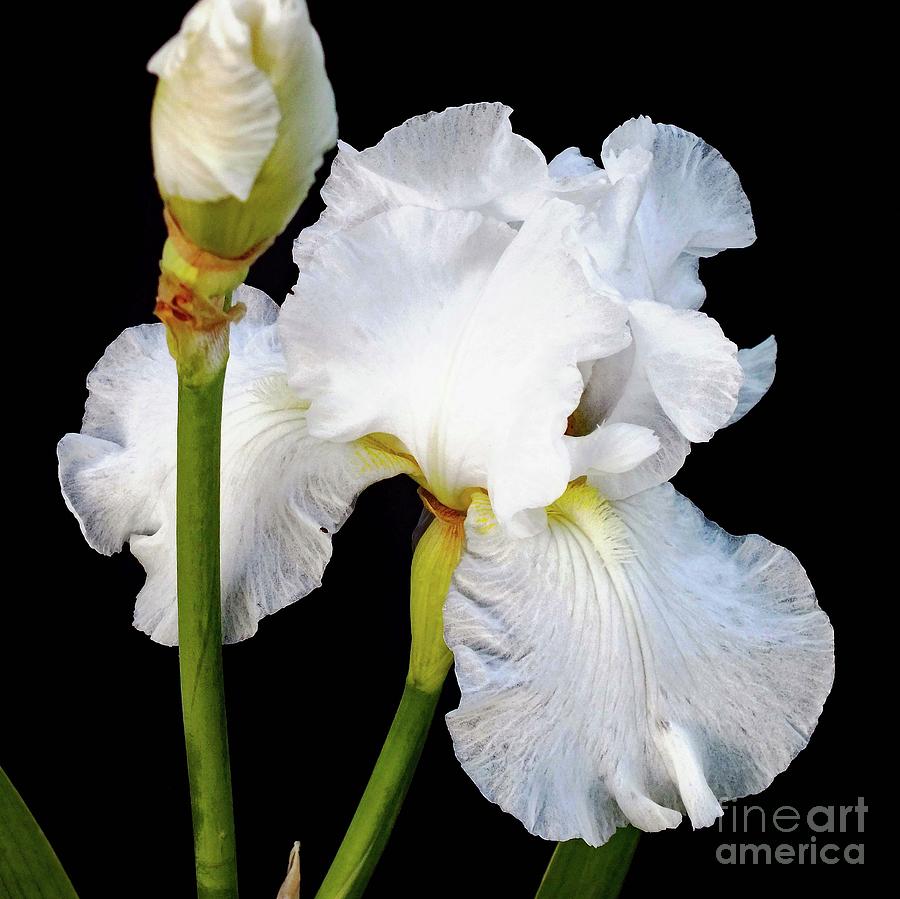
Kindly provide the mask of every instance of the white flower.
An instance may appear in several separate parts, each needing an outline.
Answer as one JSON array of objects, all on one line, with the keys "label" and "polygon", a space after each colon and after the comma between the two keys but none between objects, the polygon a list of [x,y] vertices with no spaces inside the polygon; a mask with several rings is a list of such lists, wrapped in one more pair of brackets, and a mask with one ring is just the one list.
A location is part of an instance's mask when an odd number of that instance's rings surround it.
[{"label": "white flower", "polygon": [[[696,827],[711,823],[726,799],[763,789],[808,741],[834,674],[831,630],[797,559],[760,537],[731,538],[661,481],[682,462],[688,440],[705,439],[758,400],[770,375],[765,347],[739,358],[714,321],[670,299],[688,294],[696,272],[682,257],[724,245],[736,204],[721,203],[703,218],[703,199],[734,196],[701,166],[681,164],[681,179],[666,174],[677,154],[641,138],[634,146],[634,185],[567,152],[549,167],[535,147],[509,130],[506,108],[484,104],[408,122],[370,152],[341,151],[328,189],[329,209],[296,245],[302,273],[276,327],[274,305],[251,293],[249,318],[235,327],[223,425],[223,602],[226,640],[249,635],[259,619],[315,587],[330,552],[330,535],[346,517],[359,490],[381,478],[405,472],[466,520],[466,544],[443,615],[462,693],[460,708],[448,717],[458,758],[484,793],[546,839],[582,838],[596,846],[627,820],[648,831],[676,825],[686,810]],[[149,573],[135,618],[158,639],[174,641],[174,377],[158,325],[119,337],[93,375],[83,434],[66,436],[60,447],[62,487],[92,546],[109,553],[128,539]],[[642,203],[652,200],[661,178],[668,211],[649,237]],[[753,390],[740,396],[741,363],[753,374]],[[640,275],[648,295],[634,295],[629,285]]]},{"label": "white flower", "polygon": [[[322,49],[303,0],[200,0],[185,18],[180,31],[153,56],[147,67],[160,78],[152,113],[152,144],[157,181],[168,206],[189,237],[203,248],[227,257],[280,233],[310,187],[324,154],[336,140],[336,117],[333,93],[325,71]],[[210,208],[210,204],[226,201],[226,208]]]}]

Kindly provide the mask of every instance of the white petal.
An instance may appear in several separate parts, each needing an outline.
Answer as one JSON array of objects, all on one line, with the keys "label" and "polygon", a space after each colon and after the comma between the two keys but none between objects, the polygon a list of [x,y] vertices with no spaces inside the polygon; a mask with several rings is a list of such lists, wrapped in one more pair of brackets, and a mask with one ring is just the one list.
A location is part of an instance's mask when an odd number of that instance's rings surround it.
[{"label": "white petal", "polygon": [[375,431],[399,438],[420,466],[433,493],[448,506],[466,508],[469,488],[489,487],[500,516],[509,521],[526,509],[542,509],[564,490],[571,470],[563,435],[584,386],[577,363],[613,353],[629,342],[624,305],[590,291],[580,266],[567,249],[582,214],[578,207],[553,199],[526,220],[519,232],[475,213],[402,207],[346,230],[322,245],[300,276],[294,296],[287,299],[281,321],[292,387],[310,400],[310,432],[324,439],[350,440]]},{"label": "white petal", "polygon": [[733,424],[749,412],[760,400],[772,385],[775,375],[777,345],[774,337],[771,336],[755,347],[738,350],[737,359],[743,371],[743,380],[739,393],[737,407],[727,424]]},{"label": "white petal", "polygon": [[596,165],[593,160],[583,156],[577,148],[571,146],[559,154],[548,164],[548,174],[551,180],[550,193],[562,199],[588,207],[593,206],[612,189],[608,174]]},{"label": "white petal", "polygon": [[[561,180],[588,177],[597,177],[601,171],[593,160],[582,155],[578,147],[568,147],[551,160],[548,166],[549,173],[552,178]],[[604,176],[604,180],[608,180],[608,176]]]},{"label": "white petal", "polygon": [[530,832],[555,841],[579,838],[598,846],[627,821],[650,831],[676,826],[685,810],[696,827],[709,825],[721,812],[720,802],[763,790],[808,742],[833,678],[833,634],[800,564],[790,552],[755,535],[736,539],[706,520],[690,502],[666,485],[613,505],[602,500],[589,486],[573,487],[548,511],[549,529],[530,540],[512,540],[494,520],[485,496],[476,496],[467,519],[467,549],[454,578],[444,612],[446,640],[454,654],[462,696],[459,709],[446,716],[459,760],[485,796],[521,820]]},{"label": "white petal", "polygon": [[652,297],[654,291],[640,239],[634,220],[643,198],[652,160],[650,153],[638,147],[623,153],[613,171],[605,173],[610,181],[605,191],[596,193],[590,206],[591,215],[580,233],[584,251],[583,261],[588,274],[597,285],[611,285],[627,300]]},{"label": "white petal", "polygon": [[263,13],[258,23],[259,43],[265,50],[265,71],[273,83],[282,114],[279,139],[268,165],[260,178],[265,178],[270,167],[279,181],[267,185],[270,190],[286,190],[284,182],[293,175],[300,187],[300,195],[305,196],[323,162],[323,155],[335,145],[337,138],[337,117],[334,94],[325,67],[324,54],[319,36],[310,21],[306,3],[301,0],[255,0],[263,5]]},{"label": "white petal", "polygon": [[665,276],[661,276],[652,290],[641,294],[643,296],[651,296],[676,308],[687,309],[700,309],[706,297],[706,290],[699,277],[699,257],[685,253],[677,258]]},{"label": "white petal", "polygon": [[603,422],[590,434],[582,436],[570,436],[566,439],[572,465],[571,476],[573,480],[592,471],[619,474],[633,469],[660,450],[660,442],[650,429],[632,424]]},{"label": "white petal", "polygon": [[690,450],[690,441],[708,440],[716,430],[728,422],[735,408],[743,375],[736,357],[736,347],[726,339],[715,321],[698,312],[676,309],[654,302],[630,302],[629,313],[633,344],[616,355],[595,361],[575,417],[576,433],[588,434],[601,422],[622,422],[650,429],[660,441],[659,451],[635,467],[621,472],[598,469],[589,472],[589,481],[609,498],[623,498],[668,480],[679,470]]},{"label": "white petal", "polygon": [[661,408],[645,382],[642,388],[640,379],[636,378],[631,382],[629,391],[623,399],[622,408],[628,412],[616,410],[608,421],[613,422],[621,419],[643,427],[652,432],[659,445],[658,450],[636,466],[619,472],[609,471],[595,467],[587,470],[588,482],[612,499],[624,498],[669,481],[682,467],[691,449],[691,444],[678,430]]},{"label": "white petal", "polygon": [[[248,304],[248,315],[232,329],[231,355],[225,386],[222,451],[222,585],[224,641],[231,642],[253,635],[261,618],[298,599],[318,585],[331,553],[331,536],[349,515],[356,495],[368,484],[408,469],[408,464],[370,443],[326,444],[308,437],[305,405],[287,388],[275,324],[279,308],[264,295],[244,287],[236,297]],[[90,546],[105,554],[117,552],[127,540],[148,574],[135,609],[135,625],[163,644],[177,643],[177,613],[175,591],[175,456],[177,378],[166,344],[163,324],[128,329],[111,345],[88,379],[89,395],[81,434],[67,434],[59,444],[60,480],[67,503],[77,517]]]},{"label": "white petal", "polygon": [[603,142],[602,161],[614,182],[624,161],[637,149],[651,152],[653,160],[643,199],[635,219],[636,234],[654,292],[631,295],[627,298],[653,299],[683,308],[698,308],[706,295],[697,275],[697,257],[711,256],[726,248],[749,246],[756,238],[749,202],[734,171],[721,154],[694,135],[674,126],[653,124],[646,116],[627,121]]},{"label": "white petal", "polygon": [[233,196],[246,201],[259,171],[275,144],[281,115],[273,84],[254,62],[251,25],[230,2],[202,0],[187,15],[178,34],[156,52],[147,68],[161,78],[153,108],[152,130],[155,171],[163,193],[192,200],[209,201]]},{"label": "white petal", "polygon": [[642,365],[661,407],[685,437],[694,442],[709,440],[717,429],[724,426],[734,412],[743,375],[736,358],[737,347],[725,337],[717,323],[703,313],[671,308],[655,302],[637,302],[629,305],[629,316],[637,356],[636,363]]},{"label": "white petal", "polygon": [[357,224],[387,210],[405,205],[437,209],[475,210],[504,222],[522,220],[543,196],[548,183],[547,164],[541,152],[530,141],[513,133],[509,120],[512,109],[499,103],[476,103],[415,117],[387,132],[378,144],[361,152],[340,141],[338,154],[321,195],[328,208],[318,223],[302,232],[295,244],[294,257],[302,271],[310,255],[324,238],[337,230]]},{"label": "white petal", "polygon": [[597,423],[627,423],[644,427],[651,431],[659,442],[659,450],[634,468],[618,473],[594,469],[588,471],[588,480],[606,496],[615,499],[623,498],[668,481],[679,471],[690,451],[690,442],[681,434],[662,409],[642,369],[634,366],[634,350],[630,347],[615,356],[596,362],[574,418],[580,425],[578,433],[589,434]]}]

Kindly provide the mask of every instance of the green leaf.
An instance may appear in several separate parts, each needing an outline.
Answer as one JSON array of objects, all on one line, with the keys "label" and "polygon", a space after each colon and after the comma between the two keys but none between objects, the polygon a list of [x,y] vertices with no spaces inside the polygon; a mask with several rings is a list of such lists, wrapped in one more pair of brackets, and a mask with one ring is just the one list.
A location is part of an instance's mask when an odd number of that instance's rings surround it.
[{"label": "green leaf", "polygon": [[614,899],[618,896],[628,871],[638,841],[639,831],[631,826],[618,829],[607,843],[600,847],[591,847],[581,840],[573,840],[558,843],[536,895],[536,899]]},{"label": "green leaf", "polygon": [[77,899],[77,895],[53,850],[28,808],[4,772],[0,768],[0,895],[14,899]]}]

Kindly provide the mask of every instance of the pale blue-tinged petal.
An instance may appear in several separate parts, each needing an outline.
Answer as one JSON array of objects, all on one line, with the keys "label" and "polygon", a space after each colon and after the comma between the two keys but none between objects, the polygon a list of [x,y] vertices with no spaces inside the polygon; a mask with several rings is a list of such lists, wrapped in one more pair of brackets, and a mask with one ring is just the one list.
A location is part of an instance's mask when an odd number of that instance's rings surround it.
[{"label": "pale blue-tinged petal", "polygon": [[632,256],[644,258],[646,280],[639,293],[626,294],[626,298],[654,300],[682,308],[698,309],[705,297],[705,290],[698,277],[698,258],[714,255],[726,248],[746,247],[755,240],[755,231],[749,203],[735,171],[719,152],[693,134],[671,125],[655,124],[646,116],[627,121],[604,141],[601,157],[612,181],[616,183],[625,171],[632,171],[632,155],[637,151],[653,154],[643,197],[634,219]]},{"label": "pale blue-tinged petal", "polygon": [[776,365],[777,345],[773,335],[754,347],[738,350],[737,359],[743,371],[743,378],[735,410],[727,424],[730,425],[741,419],[745,415],[762,399],[774,381]]},{"label": "pale blue-tinged petal", "polygon": [[577,434],[588,434],[601,422],[634,424],[650,429],[659,440],[659,450],[636,467],[620,472],[590,471],[588,480],[610,498],[621,499],[669,480],[681,467],[689,453],[691,441],[705,441],[728,422],[736,406],[743,375],[735,345],[724,336],[716,321],[699,312],[672,308],[662,303],[638,301],[627,304],[634,343],[617,354],[594,362],[574,420]]},{"label": "pale blue-tinged petal", "polygon": [[560,153],[549,162],[547,172],[550,179],[549,193],[562,199],[588,207],[594,206],[599,200],[607,195],[612,188],[608,174],[596,165],[594,161],[582,155],[578,148],[570,147]]},{"label": "pale blue-tinged petal", "polygon": [[737,348],[724,334],[716,321],[702,313],[691,310],[673,309],[663,304],[651,302],[636,302],[629,305],[629,319],[634,338],[636,356],[644,371],[662,408],[684,436],[693,442],[707,442],[716,431],[727,423],[735,409],[742,380],[742,371],[737,359]]},{"label": "pale blue-tinged petal", "polygon": [[737,538],[723,532],[667,484],[613,504],[586,485],[572,487],[548,511],[548,528],[528,540],[513,539],[496,520],[485,495],[477,494],[467,516],[467,547],[453,580],[444,612],[446,642],[454,654],[462,702],[447,718],[458,759],[485,796],[516,817],[533,833],[551,840],[582,839],[596,847],[627,822],[650,832],[676,826],[686,811],[695,827],[710,825],[721,812],[720,802],[762,791],[809,741],[833,679],[833,634],[801,565],[789,551],[755,535]]}]

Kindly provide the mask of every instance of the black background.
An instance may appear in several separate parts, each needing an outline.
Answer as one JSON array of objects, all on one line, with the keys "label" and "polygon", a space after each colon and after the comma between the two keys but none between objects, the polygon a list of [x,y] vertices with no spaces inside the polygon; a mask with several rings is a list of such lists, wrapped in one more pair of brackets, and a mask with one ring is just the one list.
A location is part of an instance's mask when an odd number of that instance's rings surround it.
[{"label": "black background", "polygon": [[[861,304],[838,260],[846,242],[840,165],[828,148],[854,122],[851,110],[839,102],[844,75],[828,44],[782,19],[751,35],[699,10],[689,19],[668,23],[647,9],[618,20],[586,4],[529,11],[525,4],[425,6],[311,2],[337,96],[342,138],[362,148],[411,115],[475,100],[501,100],[514,107],[513,126],[551,156],[572,144],[597,157],[604,135],[640,112],[694,131],[723,152],[738,171],[753,205],[759,239],[750,249],[728,252],[702,265],[710,312],[741,347],[775,333],[779,342],[778,377],[768,396],[745,420],[696,448],[674,482],[714,520],[733,533],[759,532],[797,552],[837,632],[837,680],[811,744],[756,802],[766,810],[874,800],[868,758],[871,604],[858,580],[869,551],[856,529],[857,503],[845,432],[853,363],[841,347],[861,348],[838,304]],[[177,27],[188,3],[74,8],[54,14],[55,44],[42,55],[61,87],[39,91],[45,137],[34,144],[35,181],[28,186],[22,226],[46,250],[6,309],[25,361],[10,379],[24,408],[15,425],[21,448],[7,474],[28,487],[28,499],[14,502],[16,530],[7,565],[26,576],[7,592],[0,669],[5,697],[0,760],[43,826],[82,896],[190,896],[192,887],[191,831],[181,731],[176,651],[155,644],[131,627],[132,606],[143,572],[127,552],[110,559],[89,551],[60,497],[55,475],[54,443],[80,424],[87,373],[108,343],[126,326],[150,320],[163,230],[149,151],[148,113],[154,84],[144,62]],[[413,483],[399,479],[370,488],[336,541],[323,588],[262,624],[255,638],[225,651],[242,892],[245,897],[274,897],[292,840],[302,840],[304,894],[312,896],[352,814],[399,698],[407,663],[409,537],[420,511]],[[456,706],[451,676],[417,776],[369,896],[532,896],[552,848],[483,799],[456,762],[440,715]],[[721,866],[714,855],[721,842],[808,842],[809,834],[732,836],[683,826],[678,831],[643,837],[624,895],[632,899],[667,884],[702,897],[760,887],[772,895],[866,891],[865,866]],[[280,300],[295,282],[290,240],[321,211],[315,190],[293,224],[251,273],[250,281]],[[852,834],[834,836],[839,844],[865,840]]]}]

